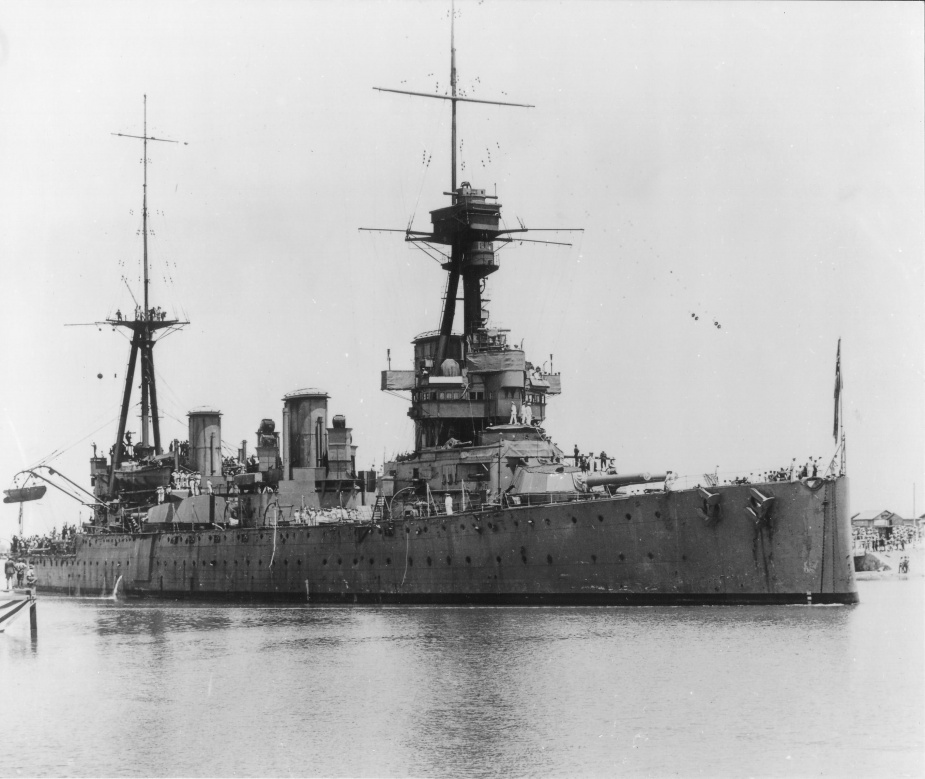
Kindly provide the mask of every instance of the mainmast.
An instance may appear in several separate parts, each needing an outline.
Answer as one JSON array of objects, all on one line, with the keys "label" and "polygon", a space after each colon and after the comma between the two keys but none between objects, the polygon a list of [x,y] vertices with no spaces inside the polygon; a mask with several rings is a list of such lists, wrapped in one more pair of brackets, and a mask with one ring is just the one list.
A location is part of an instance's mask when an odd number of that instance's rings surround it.
[{"label": "mainmast", "polygon": [[451,192],[455,192],[456,188],[456,168],[457,140],[456,106],[457,86],[455,55],[455,4],[451,2],[451,44],[450,73],[452,124],[451,137]]},{"label": "mainmast", "polygon": [[146,312],[149,308],[148,242],[147,221],[148,212],[147,209],[147,145],[148,139],[146,125],[146,93],[143,102],[143,206],[142,210],[143,226],[143,287],[144,309]]},{"label": "mainmast", "polygon": [[[147,143],[148,139],[146,125],[146,95],[144,95],[143,122],[143,203],[142,211],[143,227],[143,311],[149,312],[149,293],[147,211]],[[145,357],[150,354],[151,349],[142,349],[141,420],[141,444],[146,447],[150,445],[148,436],[149,424],[149,385],[154,395],[153,372],[150,360]],[[155,452],[160,455],[159,428],[155,435]],[[156,410],[156,397],[153,397],[153,404]],[[150,375],[150,383],[145,378]],[[146,332],[146,338],[150,333]]]},{"label": "mainmast", "polygon": [[[119,426],[110,469],[110,491],[115,487],[114,476],[121,464],[125,451],[124,441],[136,362],[140,357],[141,385],[141,451],[157,455],[162,453],[153,354],[155,335],[158,330],[181,327],[189,322],[166,318],[166,313],[151,305],[149,289],[147,178],[147,142],[152,141],[175,143],[179,141],[147,136],[146,95],[144,101],[143,132],[141,136],[113,132],[115,136],[143,140],[143,202],[142,206],[143,266],[143,306],[137,306],[133,317],[117,317],[106,320],[107,324],[132,330],[131,346],[124,387]],[[149,436],[149,427],[153,434],[153,448]]]}]

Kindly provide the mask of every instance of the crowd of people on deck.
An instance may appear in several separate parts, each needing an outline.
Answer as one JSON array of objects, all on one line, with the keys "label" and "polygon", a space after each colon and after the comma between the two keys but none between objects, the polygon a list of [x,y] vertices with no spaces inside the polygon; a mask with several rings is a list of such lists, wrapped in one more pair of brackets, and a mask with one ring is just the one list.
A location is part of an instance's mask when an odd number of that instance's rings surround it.
[{"label": "crowd of people on deck", "polygon": [[24,555],[36,553],[53,552],[73,553],[75,549],[77,529],[76,525],[63,524],[60,531],[54,527],[49,533],[42,535],[23,536],[13,535],[10,550],[12,555]]},{"label": "crowd of people on deck", "polygon": [[573,454],[570,458],[566,457],[566,459],[572,459],[576,467],[580,467],[582,472],[600,471],[605,472],[614,464],[615,458],[609,457],[603,450],[597,456],[593,451],[586,454],[581,453],[576,444],[573,449]]},{"label": "crowd of people on deck", "polygon": [[[797,462],[795,457],[790,464],[781,468],[755,474],[750,474],[751,480],[759,483],[795,481],[804,478],[818,478],[820,470],[820,458],[811,458],[801,466]],[[747,481],[738,483],[749,483]]]},{"label": "crowd of people on deck", "polygon": [[[758,472],[723,480],[723,484],[739,485],[756,484],[776,482],[789,482],[807,478],[819,478],[822,472],[820,457],[811,458],[800,466],[794,457],[789,465],[783,467],[762,472]],[[716,483],[720,483],[717,478]]]},{"label": "crowd of people on deck", "polygon": [[[718,473],[710,475],[707,481],[713,485],[722,484],[738,485],[795,481],[806,478],[817,478],[824,474],[821,457],[811,457],[801,466],[794,457],[791,463],[781,468],[720,480]],[[615,472],[615,458],[609,456],[602,450],[598,455],[593,452],[583,454],[575,444],[572,456],[564,458],[571,461],[584,472],[596,471],[605,472],[610,471]]]}]

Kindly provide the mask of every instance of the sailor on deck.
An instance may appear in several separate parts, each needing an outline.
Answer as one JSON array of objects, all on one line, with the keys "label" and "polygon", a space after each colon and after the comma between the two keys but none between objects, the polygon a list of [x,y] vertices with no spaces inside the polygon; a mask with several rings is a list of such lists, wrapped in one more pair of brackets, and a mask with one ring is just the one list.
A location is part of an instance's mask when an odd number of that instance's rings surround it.
[{"label": "sailor on deck", "polygon": [[517,424],[517,408],[516,404],[513,400],[511,403],[511,410],[509,424]]}]

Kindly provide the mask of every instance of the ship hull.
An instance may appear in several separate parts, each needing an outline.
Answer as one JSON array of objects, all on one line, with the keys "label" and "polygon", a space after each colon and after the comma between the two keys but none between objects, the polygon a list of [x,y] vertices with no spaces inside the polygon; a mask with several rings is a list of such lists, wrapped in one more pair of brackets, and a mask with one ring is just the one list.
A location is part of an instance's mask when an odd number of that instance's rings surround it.
[{"label": "ship hull", "polygon": [[[717,508],[706,514],[701,490],[664,492],[528,506],[400,521],[379,526],[367,524],[241,528],[78,537],[76,555],[35,558],[40,590],[77,595],[110,593],[121,577],[120,594],[143,597],[366,603],[432,603],[556,605],[857,603],[846,477],[834,479],[711,488]],[[774,498],[772,506],[760,519],[754,512],[756,489],[760,499]]]}]

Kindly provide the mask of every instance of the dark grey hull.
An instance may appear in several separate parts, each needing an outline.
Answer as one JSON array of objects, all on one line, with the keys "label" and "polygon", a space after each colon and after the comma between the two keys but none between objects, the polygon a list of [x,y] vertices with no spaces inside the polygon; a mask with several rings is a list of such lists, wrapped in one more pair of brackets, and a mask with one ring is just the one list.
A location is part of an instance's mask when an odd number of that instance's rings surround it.
[{"label": "dark grey hull", "polygon": [[760,521],[747,509],[754,504],[750,486],[715,487],[721,495],[718,512],[705,516],[701,492],[692,490],[533,506],[403,521],[383,526],[351,525],[268,527],[175,533],[169,532],[80,537],[76,555],[36,558],[40,590],[77,595],[110,594],[118,581],[120,595],[149,597],[349,603],[591,605],[857,603],[845,476],[819,484],[795,482],[757,485],[762,495],[774,498],[773,507]]}]

